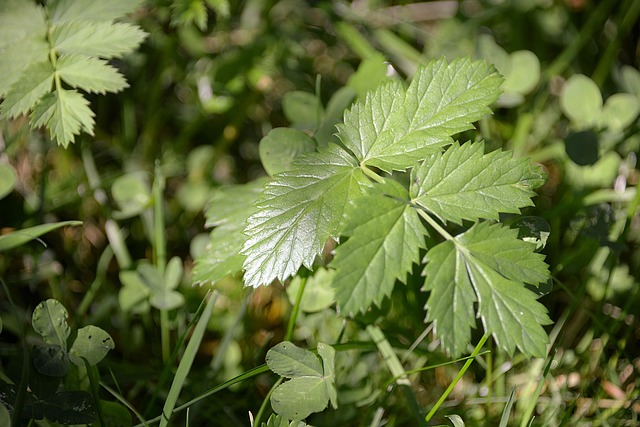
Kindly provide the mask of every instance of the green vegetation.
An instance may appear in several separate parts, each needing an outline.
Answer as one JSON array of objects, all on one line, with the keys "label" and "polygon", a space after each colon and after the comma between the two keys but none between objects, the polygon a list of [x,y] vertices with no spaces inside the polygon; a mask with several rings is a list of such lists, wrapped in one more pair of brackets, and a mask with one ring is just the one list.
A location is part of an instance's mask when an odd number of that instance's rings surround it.
[{"label": "green vegetation", "polygon": [[636,426],[640,420],[640,286],[640,228],[637,157],[640,150],[640,79],[637,30],[639,1],[430,2],[259,0],[6,0],[0,6],[0,425],[218,426]]}]

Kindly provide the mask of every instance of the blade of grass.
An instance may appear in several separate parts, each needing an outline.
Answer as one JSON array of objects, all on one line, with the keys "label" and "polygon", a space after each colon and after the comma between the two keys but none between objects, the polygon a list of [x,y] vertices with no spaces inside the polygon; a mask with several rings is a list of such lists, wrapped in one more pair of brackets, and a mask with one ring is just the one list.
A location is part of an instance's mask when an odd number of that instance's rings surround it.
[{"label": "blade of grass", "polygon": [[143,415],[137,411],[135,407],[128,402],[122,395],[119,391],[114,390],[103,382],[99,382],[100,386],[104,389],[123,405],[136,415],[136,416],[141,422],[140,426],[148,427],[148,424]]},{"label": "blade of grass", "polygon": [[480,353],[482,348],[486,342],[490,335],[485,334],[480,340],[472,353],[470,357],[465,363],[452,382],[441,396],[433,407],[429,412],[425,418],[427,422],[435,415],[435,413],[442,404],[453,390],[455,386],[467,371],[471,364],[474,360]]},{"label": "blade of grass", "polygon": [[515,386],[511,391],[509,398],[505,407],[502,414],[500,422],[499,427],[508,427],[509,418],[510,416],[514,401],[515,393]]},{"label": "blade of grass", "polygon": [[206,307],[195,328],[184,353],[175,375],[174,379],[163,408],[163,414],[160,425],[162,427],[168,426],[169,421],[185,380],[190,370],[205,332],[215,304],[218,296],[218,292],[214,292],[212,296],[210,292],[207,295],[208,301]]},{"label": "blade of grass", "polygon": [[99,421],[102,426],[106,426],[104,415],[101,402],[98,391],[99,387],[99,381],[98,377],[97,368],[91,365],[88,360],[84,357],[82,357],[83,362],[86,370],[90,385],[91,392],[94,400]]}]

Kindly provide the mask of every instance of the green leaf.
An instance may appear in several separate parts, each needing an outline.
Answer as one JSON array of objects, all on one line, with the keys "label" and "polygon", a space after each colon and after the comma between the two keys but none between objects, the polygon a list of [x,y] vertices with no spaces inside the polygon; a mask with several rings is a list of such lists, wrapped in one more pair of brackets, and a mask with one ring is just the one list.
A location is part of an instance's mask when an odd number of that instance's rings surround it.
[{"label": "green leaf", "polygon": [[0,50],[13,44],[30,34],[38,33],[42,35],[43,41],[46,34],[46,17],[44,9],[40,6],[31,1],[19,0],[3,0],[0,4]]},{"label": "green leaf", "polygon": [[285,418],[284,418],[279,415],[275,414],[271,414],[266,424],[263,422],[261,427],[305,427],[308,425],[301,421],[294,421],[290,422]]},{"label": "green leaf", "polygon": [[316,145],[313,139],[303,132],[299,130],[288,128],[274,128],[260,141],[259,148],[260,157],[263,167],[270,176],[289,170],[291,166],[291,162],[299,155],[305,152],[310,152],[315,151]]},{"label": "green leaf", "polygon": [[276,175],[273,180],[266,185],[256,204],[258,211],[249,217],[245,231],[248,237],[241,252],[247,257],[244,263],[246,285],[255,287],[269,284],[276,279],[282,280],[296,273],[302,264],[310,270],[316,256],[320,254],[328,238],[338,238],[340,224],[348,201],[360,195],[369,182],[362,170],[358,168],[355,159],[337,145],[331,144],[319,152],[304,154],[294,161],[292,170]]},{"label": "green leaf", "polygon": [[112,196],[121,210],[114,214],[119,218],[126,218],[138,215],[150,206],[151,202],[151,191],[144,172],[131,172],[117,178],[113,183],[111,188]]},{"label": "green leaf", "polygon": [[45,343],[60,346],[66,353],[67,345],[66,341],[70,334],[70,329],[67,322],[68,312],[59,301],[53,299],[49,299],[40,303],[34,310],[32,317],[32,326],[37,333],[42,336]]},{"label": "green leaf", "polygon": [[344,145],[353,152],[361,164],[376,166],[386,171],[407,169],[452,141],[450,136],[471,128],[471,123],[490,113],[489,104],[496,100],[502,79],[489,64],[483,61],[472,61],[468,59],[458,59],[449,64],[443,58],[419,69],[405,93],[401,83],[393,82],[382,86],[355,105],[345,113],[345,123],[338,126],[338,135]]},{"label": "green leaf", "polygon": [[134,50],[146,38],[146,33],[137,27],[129,24],[104,22],[100,23],[74,20],[70,22],[61,24],[54,27],[52,33],[53,49],[60,53],[77,54],[101,57],[107,59],[124,55]]},{"label": "green leaf", "polygon": [[207,283],[214,284],[226,276],[240,271],[245,260],[245,256],[239,253],[246,239],[242,231],[246,225],[247,218],[258,209],[253,205],[267,180],[263,178],[244,185],[238,185],[221,189],[214,194],[210,202],[210,206],[205,214],[206,218],[205,227],[218,227],[211,232],[207,250],[196,259],[192,276],[193,284],[200,284]]},{"label": "green leaf", "polygon": [[0,106],[0,110],[3,117],[9,118],[13,118],[26,113],[45,95],[50,92],[53,83],[54,71],[51,65],[48,61],[44,61],[35,63],[28,67],[20,79],[12,85],[6,95],[4,100]]},{"label": "green leaf", "polygon": [[13,189],[15,185],[16,177],[15,171],[11,165],[7,163],[0,163],[0,199],[6,197]]},{"label": "green leaf", "polygon": [[67,425],[74,424],[87,424],[92,423],[95,419],[95,411],[93,397],[86,391],[63,391],[51,396],[45,400],[40,401],[44,416],[48,419],[52,421]]},{"label": "green leaf", "polygon": [[267,352],[266,362],[270,369],[281,376],[292,379],[278,386],[273,392],[270,398],[273,410],[278,414],[290,420],[301,420],[307,418],[311,413],[323,411],[331,400],[333,406],[337,405],[336,398],[334,370],[334,361],[335,349],[323,343],[318,343],[318,351],[321,356],[323,363],[310,351],[300,348],[290,342],[286,341],[276,345]]},{"label": "green leaf", "polygon": [[146,313],[150,310],[150,305],[148,301],[149,296],[151,293],[150,289],[145,285],[136,271],[120,271],[119,278],[123,286],[120,289],[118,295],[118,302],[120,307],[123,312],[131,312],[135,314],[141,314]]},{"label": "green leaf", "polygon": [[564,114],[574,123],[581,128],[586,128],[595,126],[599,121],[603,106],[603,99],[599,87],[589,78],[581,74],[577,74],[572,76],[567,80],[560,96],[560,106]]},{"label": "green leaf", "polygon": [[63,55],[58,59],[57,68],[57,72],[62,80],[74,88],[79,88],[85,91],[103,94],[107,92],[117,92],[129,86],[122,75],[106,61],[100,59],[76,55]]},{"label": "green leaf", "polygon": [[532,52],[528,50],[522,50],[511,53],[510,58],[510,71],[506,78],[502,88],[506,92],[513,92],[525,95],[529,93],[535,88],[539,81],[540,75],[540,63],[538,57]]},{"label": "green leaf", "polygon": [[61,88],[47,95],[37,104],[33,110],[30,123],[32,128],[45,126],[50,131],[52,139],[56,140],[58,144],[67,147],[70,142],[74,142],[74,135],[78,135],[82,129],[89,134],[93,136],[94,114],[88,106],[88,101],[79,93],[75,90],[67,90]]},{"label": "green leaf", "polygon": [[353,315],[359,312],[364,312],[373,304],[380,305],[383,298],[390,295],[397,279],[405,283],[407,273],[411,271],[412,265],[420,261],[419,249],[425,248],[424,236],[427,232],[415,210],[409,203],[407,190],[394,180],[386,180],[384,184],[375,186],[374,190],[354,202],[347,211],[348,220],[343,234],[351,236],[346,242],[337,247],[331,266],[337,270],[332,285],[335,289],[340,310],[346,314]]},{"label": "green leaf", "polygon": [[625,93],[618,93],[607,98],[603,108],[602,121],[603,125],[607,126],[611,131],[621,131],[623,130],[634,122],[640,112],[640,104],[636,96]]},{"label": "green leaf", "polygon": [[78,330],[77,336],[72,345],[69,351],[69,356],[72,362],[80,367],[84,365],[82,358],[86,359],[91,366],[95,365],[103,359],[109,351],[114,349],[115,345],[113,340],[107,332],[100,328],[92,325],[88,325]]},{"label": "green leaf", "polygon": [[301,129],[315,129],[319,124],[324,112],[319,99],[313,94],[301,91],[292,91],[284,94],[282,101],[282,106],[285,116],[292,124],[292,126]]},{"label": "green leaf", "polygon": [[60,345],[37,345],[33,347],[32,358],[34,366],[38,372],[44,375],[56,377],[63,377],[68,373],[69,361],[65,350]]},{"label": "green leaf", "polygon": [[30,34],[1,49],[0,47],[0,75],[3,77],[0,80],[0,97],[4,97],[13,84],[17,82],[24,74],[25,69],[35,63],[48,60],[49,47],[45,38],[46,29],[40,34]]},{"label": "green leaf", "polygon": [[77,226],[82,225],[82,221],[75,221],[66,221],[47,224],[43,224],[16,231],[0,236],[0,252],[15,248],[39,237],[40,236],[49,232],[65,226]]},{"label": "green leaf", "polygon": [[144,0],[112,0],[106,1],[84,0],[59,0],[52,3],[50,14],[54,23],[58,23],[69,22],[75,20],[102,21],[111,21],[133,12]]},{"label": "green leaf", "polygon": [[533,205],[531,199],[535,194],[532,189],[542,185],[545,179],[544,174],[539,166],[532,165],[527,158],[511,159],[511,153],[498,150],[484,155],[484,142],[461,144],[455,143],[444,153],[437,153],[426,160],[412,172],[411,193],[413,201],[444,221],[459,223],[464,219],[475,221],[481,218],[498,220],[498,213],[519,213],[522,207]]},{"label": "green leaf", "polygon": [[[331,306],[335,301],[335,292],[331,284],[335,275],[335,270],[330,270],[323,268],[319,268],[313,276],[309,277],[300,302],[300,310],[309,313],[321,311]],[[302,280],[299,275],[292,278],[286,289],[290,303],[294,306]]]},{"label": "green leaf", "polygon": [[426,279],[423,290],[431,292],[427,304],[427,321],[432,321],[437,335],[441,340],[444,348],[454,356],[463,354],[470,340],[470,328],[475,326],[474,303],[478,304],[478,314],[487,333],[491,333],[500,347],[512,355],[517,346],[527,356],[541,357],[545,355],[548,338],[542,326],[551,322],[543,305],[537,302],[536,295],[524,287],[525,283],[536,285],[547,281],[550,276],[542,255],[534,253],[535,245],[517,239],[517,230],[512,230],[498,224],[492,225],[485,222],[476,224],[469,230],[432,248],[425,257],[427,264],[425,270]]}]

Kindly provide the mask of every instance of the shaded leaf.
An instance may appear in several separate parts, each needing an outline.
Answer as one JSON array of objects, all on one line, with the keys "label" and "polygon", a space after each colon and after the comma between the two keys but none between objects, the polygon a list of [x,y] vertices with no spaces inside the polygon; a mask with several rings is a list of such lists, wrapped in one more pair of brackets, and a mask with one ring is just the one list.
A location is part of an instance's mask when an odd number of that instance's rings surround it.
[{"label": "shaded leaf", "polygon": [[70,329],[67,322],[68,312],[59,301],[53,299],[49,299],[40,303],[34,310],[32,317],[32,325],[35,331],[42,336],[43,340],[48,344],[60,346],[65,352],[67,348],[66,341],[70,334]]},{"label": "shaded leaf", "polygon": [[340,310],[350,315],[365,311],[373,304],[380,305],[383,298],[390,295],[396,281],[405,282],[407,273],[411,271],[412,265],[420,261],[419,250],[425,247],[424,238],[426,231],[419,218],[416,211],[408,202],[408,191],[395,181],[388,180],[382,185],[376,185],[374,189],[353,203],[347,212],[348,221],[343,234],[350,236],[348,240],[337,248],[331,266],[337,270],[332,285],[335,289]]}]

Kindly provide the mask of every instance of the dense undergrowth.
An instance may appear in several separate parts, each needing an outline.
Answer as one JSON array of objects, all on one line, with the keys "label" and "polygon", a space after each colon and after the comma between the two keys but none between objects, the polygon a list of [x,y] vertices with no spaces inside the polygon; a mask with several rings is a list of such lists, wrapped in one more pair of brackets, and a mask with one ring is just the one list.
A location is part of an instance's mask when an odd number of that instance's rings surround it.
[{"label": "dense undergrowth", "polygon": [[[0,3],[0,279],[0,424],[183,425],[290,425],[271,413],[317,425],[374,426],[451,425],[634,426],[640,416],[639,385],[640,228],[637,157],[640,150],[640,3],[634,0],[401,2],[165,0],[72,2],[58,1]],[[277,219],[299,208],[316,221],[313,228]],[[362,253],[366,242],[384,236],[384,255]],[[446,110],[447,96],[459,88],[463,101]],[[459,294],[442,296],[456,284]],[[440,182],[449,193],[432,191]],[[280,232],[285,244],[271,244]]]}]

